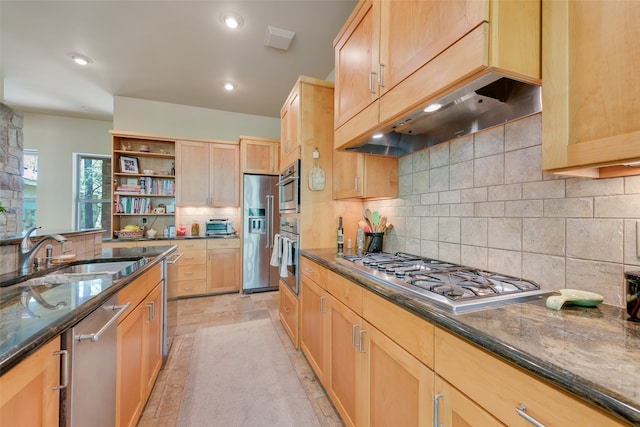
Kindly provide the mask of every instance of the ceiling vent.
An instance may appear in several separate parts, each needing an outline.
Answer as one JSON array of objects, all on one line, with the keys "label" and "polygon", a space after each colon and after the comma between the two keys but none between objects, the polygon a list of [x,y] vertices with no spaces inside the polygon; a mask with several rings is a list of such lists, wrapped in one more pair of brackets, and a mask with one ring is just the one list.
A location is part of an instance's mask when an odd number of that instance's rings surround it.
[{"label": "ceiling vent", "polygon": [[278,28],[272,26],[268,26],[265,37],[264,45],[270,47],[282,50],[288,50],[291,42],[294,36],[295,36],[295,32],[290,31]]}]

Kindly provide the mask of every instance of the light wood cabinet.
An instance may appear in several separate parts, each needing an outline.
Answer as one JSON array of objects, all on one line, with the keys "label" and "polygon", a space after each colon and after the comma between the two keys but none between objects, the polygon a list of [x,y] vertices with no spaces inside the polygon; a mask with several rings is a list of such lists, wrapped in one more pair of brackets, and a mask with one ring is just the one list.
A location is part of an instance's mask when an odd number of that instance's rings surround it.
[{"label": "light wood cabinet", "polygon": [[240,149],[241,169],[242,173],[264,174],[271,175],[277,175],[279,171],[279,156],[280,144],[277,140],[245,136],[241,136],[239,140]]},{"label": "light wood cabinet", "polygon": [[225,143],[190,141],[176,141],[176,204],[180,206],[197,206],[228,207],[239,206],[239,182],[240,178],[239,153],[239,146],[234,143]]},{"label": "light wood cabinet", "polygon": [[279,295],[280,299],[279,304],[279,317],[283,326],[283,327],[289,336],[295,348],[299,349],[299,302],[297,296],[280,280],[279,287]]},{"label": "light wood cabinet", "polygon": [[56,337],[0,377],[0,426],[38,427],[53,427],[59,425],[59,397],[60,393],[56,386],[60,385],[60,337]]},{"label": "light wood cabinet", "polygon": [[443,94],[488,72],[493,72],[540,85],[540,0],[512,1],[499,0],[442,2],[421,0],[389,2],[377,0],[361,0],[358,4],[335,40],[335,148],[344,148],[362,141],[378,129],[427,104]]},{"label": "light wood cabinet", "polygon": [[640,102],[640,86],[637,72],[640,66],[640,3],[635,1],[542,1],[543,23],[542,44],[544,77],[542,127],[542,165],[546,172],[594,178],[640,174],[640,168],[623,165],[640,161]]},{"label": "light wood cabinet", "polygon": [[236,292],[240,290],[240,271],[241,267],[240,260],[240,239],[209,239],[207,243],[207,293]]},{"label": "light wood cabinet", "polygon": [[[489,354],[485,351],[437,327],[435,333],[435,365],[437,374],[501,422],[508,426],[531,425],[518,414],[517,408],[544,425],[551,426],[589,426],[598,427],[627,425],[572,397],[567,393],[547,384],[516,367]],[[458,406],[453,409],[458,411]]]},{"label": "light wood cabinet", "polygon": [[206,294],[207,274],[207,244],[206,240],[195,239],[193,240],[172,240],[170,244],[178,246],[177,252],[183,254],[175,264],[176,274],[176,283],[170,283],[171,287],[175,289],[175,297],[181,297],[202,294]]},{"label": "light wood cabinet", "polygon": [[118,294],[118,305],[131,303],[130,308],[118,319],[117,340],[116,422],[118,426],[135,426],[141,414],[159,372],[162,361],[162,334],[163,300],[163,280],[161,266],[157,265],[123,289]]},{"label": "light wood cabinet", "polygon": [[113,206],[111,213],[111,235],[129,225],[142,225],[142,217],[151,218],[155,226],[161,230],[164,226],[175,223],[174,213],[157,213],[153,210],[161,205],[168,206],[175,206],[175,197],[176,193],[174,169],[175,163],[175,140],[167,138],[131,133],[112,131],[112,167],[113,185],[110,189]]},{"label": "light wood cabinet", "polygon": [[280,165],[279,169],[283,169],[300,157],[300,141],[299,137],[300,115],[300,100],[298,86],[296,83],[281,110],[281,131],[280,154]]},{"label": "light wood cabinet", "polygon": [[335,151],[334,156],[334,199],[380,198],[394,198],[398,196],[398,159],[394,157],[387,157],[354,153],[341,152]]},{"label": "light wood cabinet", "polygon": [[301,324],[300,341],[300,347],[319,380],[323,384],[327,383],[329,356],[329,346],[328,342],[329,326],[329,294],[311,279],[303,274],[300,277],[300,320]]}]

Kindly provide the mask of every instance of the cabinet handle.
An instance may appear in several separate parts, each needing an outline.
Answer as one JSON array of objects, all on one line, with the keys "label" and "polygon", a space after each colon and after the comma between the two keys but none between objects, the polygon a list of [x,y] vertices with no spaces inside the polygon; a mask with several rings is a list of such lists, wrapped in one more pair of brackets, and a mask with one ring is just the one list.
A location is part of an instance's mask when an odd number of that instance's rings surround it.
[{"label": "cabinet handle", "polygon": [[379,87],[384,87],[384,85],[382,81],[382,73],[384,66],[384,64],[379,63],[378,66],[378,70],[377,83]]},{"label": "cabinet handle", "polygon": [[369,74],[369,92],[373,94],[376,94],[376,91],[374,91],[373,86],[373,75],[377,74],[376,73],[372,71]]},{"label": "cabinet handle", "polygon": [[180,258],[185,254],[181,253],[177,253],[173,255],[171,260],[167,260],[167,264],[176,264]]},{"label": "cabinet handle", "polygon": [[309,273],[313,274],[314,272],[314,270],[308,267],[305,267],[305,271],[308,273]]},{"label": "cabinet handle", "polygon": [[288,307],[284,306],[286,307],[283,307],[283,311],[286,313],[290,313],[288,312],[290,311]]},{"label": "cabinet handle", "polygon": [[155,317],[155,302],[152,301],[147,304],[147,307],[149,307],[149,316],[148,323],[151,323]]},{"label": "cabinet handle", "polygon": [[184,272],[185,275],[193,275],[193,272]]},{"label": "cabinet handle", "polygon": [[359,342],[358,346],[360,354],[361,353],[366,353],[366,352],[363,347],[363,334],[368,331],[364,330],[361,330],[359,333]]},{"label": "cabinet handle", "polygon": [[325,297],[323,296],[321,297],[320,298],[320,313],[324,313],[324,301]]},{"label": "cabinet handle", "polygon": [[64,389],[68,386],[69,372],[69,359],[67,350],[62,350],[53,352],[54,355],[61,355],[63,359],[63,375],[62,384],[54,386],[52,390],[59,390]]},{"label": "cabinet handle", "polygon": [[352,346],[357,347],[358,347],[358,345],[355,341],[356,331],[359,326],[359,324],[354,324],[352,327]]},{"label": "cabinet handle", "polygon": [[439,393],[434,396],[433,409],[434,417],[433,422],[433,426],[436,427],[442,427],[442,424],[439,424],[439,416],[438,412],[439,404],[439,399],[444,396],[443,395],[442,393]]},{"label": "cabinet handle", "polygon": [[545,427],[545,425],[541,423],[531,416],[526,413],[526,405],[522,404],[515,408],[515,410],[518,414],[519,415],[531,424],[537,427]]},{"label": "cabinet handle", "polygon": [[359,177],[357,176],[355,176],[354,181],[354,188],[356,192],[358,192],[359,182]]},{"label": "cabinet handle", "polygon": [[195,288],[191,287],[184,287],[183,289],[186,291],[192,290]]}]

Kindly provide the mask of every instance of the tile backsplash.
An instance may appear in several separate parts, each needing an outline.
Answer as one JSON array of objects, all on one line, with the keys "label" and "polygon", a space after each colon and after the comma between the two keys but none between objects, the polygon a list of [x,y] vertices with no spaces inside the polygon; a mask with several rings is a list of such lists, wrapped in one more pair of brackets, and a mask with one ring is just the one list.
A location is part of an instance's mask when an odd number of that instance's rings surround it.
[{"label": "tile backsplash", "polygon": [[384,250],[388,252],[402,251],[527,278],[553,289],[572,288],[596,292],[605,296],[605,303],[622,306],[624,299],[624,271],[640,269],[636,246],[636,221],[640,219],[640,176],[600,179],[569,178],[543,174],[541,166],[541,115],[537,114],[520,120],[428,148],[399,159],[399,199],[366,202],[364,206],[388,216],[395,227],[385,235]]}]

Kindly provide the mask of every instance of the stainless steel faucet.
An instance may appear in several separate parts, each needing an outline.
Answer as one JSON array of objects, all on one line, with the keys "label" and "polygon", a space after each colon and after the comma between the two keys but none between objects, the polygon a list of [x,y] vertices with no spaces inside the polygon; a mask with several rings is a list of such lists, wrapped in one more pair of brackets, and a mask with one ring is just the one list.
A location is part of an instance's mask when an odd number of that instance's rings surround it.
[{"label": "stainless steel faucet", "polygon": [[30,236],[32,232],[42,227],[34,227],[27,231],[21,242],[18,259],[18,263],[21,273],[25,274],[31,272],[33,268],[35,255],[40,247],[48,240],[55,240],[61,244],[67,240],[64,236],[56,234],[44,236],[43,238],[34,244],[31,243]]}]

